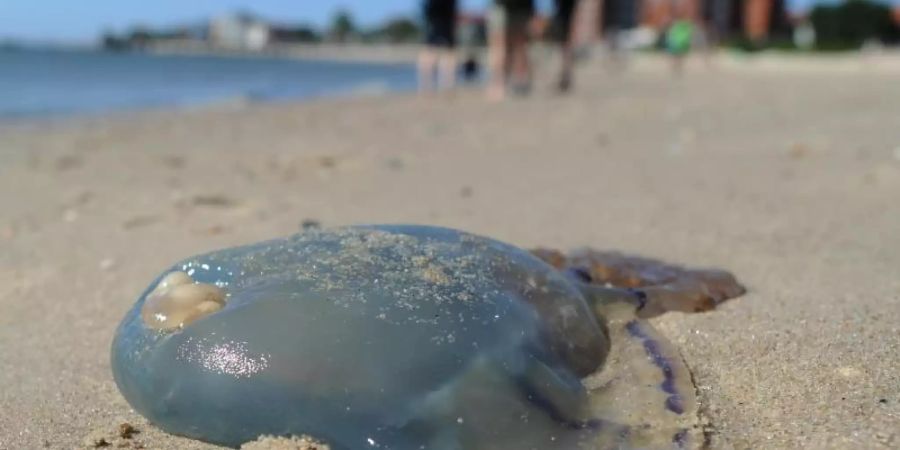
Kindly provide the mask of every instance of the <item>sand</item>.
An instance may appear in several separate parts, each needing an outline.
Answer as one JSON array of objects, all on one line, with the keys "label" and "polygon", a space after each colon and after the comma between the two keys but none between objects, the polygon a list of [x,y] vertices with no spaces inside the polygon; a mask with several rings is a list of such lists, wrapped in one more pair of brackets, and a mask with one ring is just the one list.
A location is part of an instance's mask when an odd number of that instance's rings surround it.
[{"label": "sand", "polygon": [[[619,73],[593,64],[582,71],[576,96],[560,99],[541,83],[533,98],[488,105],[478,93],[462,92],[452,97],[424,99],[404,95],[280,105],[251,105],[19,123],[0,128],[0,449],[79,448],[105,436],[118,444],[173,449],[211,448],[200,443],[166,435],[130,410],[110,378],[109,347],[117,322],[155,275],[175,260],[198,252],[290,234],[310,219],[329,225],[383,222],[427,223],[461,228],[525,246],[613,248],[685,264],[717,266],[731,270],[751,289],[747,295],[705,315],[670,314],[654,322],[681,350],[696,379],[713,448],[897,448],[900,444],[900,103],[898,72],[859,65],[833,71],[825,62],[796,70],[693,66],[685,78],[674,81],[658,63]],[[137,432],[127,439],[119,436],[121,423],[133,424]]]}]

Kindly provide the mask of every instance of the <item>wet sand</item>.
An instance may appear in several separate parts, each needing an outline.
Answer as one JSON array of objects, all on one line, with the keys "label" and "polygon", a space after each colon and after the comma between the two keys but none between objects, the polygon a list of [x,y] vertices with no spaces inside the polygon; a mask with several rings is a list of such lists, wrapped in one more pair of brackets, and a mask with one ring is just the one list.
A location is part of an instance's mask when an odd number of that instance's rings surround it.
[{"label": "wet sand", "polygon": [[[151,448],[190,449],[210,446],[163,434],[129,409],[111,379],[107,354],[116,323],[154,276],[176,259],[199,252],[290,234],[310,219],[329,225],[382,222],[426,223],[461,228],[525,246],[612,248],[684,264],[716,266],[733,271],[751,292],[709,314],[671,314],[653,321],[681,350],[696,379],[713,448],[896,448],[900,445],[900,95],[897,71],[852,66],[844,71],[820,62],[798,70],[693,67],[683,79],[673,80],[659,63],[641,64],[622,74],[592,64],[581,72],[576,96],[560,99],[541,83],[533,97],[488,105],[474,92],[432,100],[406,96],[332,100],[293,105],[257,105],[32,122],[0,126],[0,423],[0,449],[81,447],[103,439]],[[119,436],[122,422],[138,429],[129,439]]]}]

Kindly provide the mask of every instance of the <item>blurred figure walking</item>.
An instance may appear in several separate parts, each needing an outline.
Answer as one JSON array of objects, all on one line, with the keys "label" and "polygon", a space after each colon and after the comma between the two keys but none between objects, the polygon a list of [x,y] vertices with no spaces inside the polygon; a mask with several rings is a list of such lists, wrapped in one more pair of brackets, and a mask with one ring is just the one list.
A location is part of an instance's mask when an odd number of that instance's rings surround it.
[{"label": "blurred figure walking", "polygon": [[504,99],[508,87],[518,94],[526,94],[530,92],[532,71],[529,59],[530,28],[535,11],[535,0],[494,0],[488,15],[490,80],[488,86],[488,98],[494,100]]},{"label": "blurred figure walking", "polygon": [[573,71],[575,55],[575,42],[572,23],[575,19],[575,15],[578,10],[579,0],[555,0],[555,14],[554,19],[555,23],[555,27],[562,52],[562,58],[561,69],[558,81],[557,88],[561,93],[568,92],[571,88],[573,80]]},{"label": "blurred figure walking", "polygon": [[691,48],[694,38],[695,30],[695,26],[693,22],[682,9],[676,10],[676,17],[668,28],[665,34],[665,43],[666,49],[672,58],[672,66],[674,74],[679,76],[683,73],[685,60]]},{"label": "blurred figure walking", "polygon": [[457,0],[424,0],[422,5],[425,28],[425,45],[420,53],[418,61],[419,81],[419,87],[421,94],[436,90],[449,90],[455,85],[457,64],[455,51],[456,43]]}]

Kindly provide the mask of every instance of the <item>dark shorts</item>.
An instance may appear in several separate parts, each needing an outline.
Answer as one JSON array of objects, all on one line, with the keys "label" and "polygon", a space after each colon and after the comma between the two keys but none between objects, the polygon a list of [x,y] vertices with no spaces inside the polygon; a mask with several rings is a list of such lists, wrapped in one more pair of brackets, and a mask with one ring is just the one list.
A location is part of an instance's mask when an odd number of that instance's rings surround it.
[{"label": "dark shorts", "polygon": [[488,26],[491,33],[504,33],[507,37],[527,35],[529,25],[534,16],[535,11],[533,1],[521,1],[508,0],[504,1],[498,1],[489,9],[488,18]]},{"label": "dark shorts", "polygon": [[554,26],[557,39],[561,42],[567,42],[571,33],[573,16],[575,12],[576,0],[555,0],[556,13]]},{"label": "dark shorts", "polygon": [[454,48],[456,44],[456,2],[452,0],[427,0],[424,5],[424,30],[425,44],[432,47],[450,48]]},{"label": "dark shorts", "polygon": [[504,8],[509,15],[514,16],[523,16],[530,17],[534,15],[535,11],[535,0],[502,0],[495,2],[495,5]]},{"label": "dark shorts", "polygon": [[432,47],[450,48],[454,48],[456,45],[455,30],[453,25],[443,24],[434,24],[430,23],[426,24],[425,33],[425,44]]}]

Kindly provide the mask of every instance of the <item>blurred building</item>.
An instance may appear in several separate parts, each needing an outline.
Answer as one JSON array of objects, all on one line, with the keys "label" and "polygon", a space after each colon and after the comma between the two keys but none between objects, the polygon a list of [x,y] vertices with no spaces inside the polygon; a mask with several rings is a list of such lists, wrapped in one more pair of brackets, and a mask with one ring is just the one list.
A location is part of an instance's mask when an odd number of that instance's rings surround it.
[{"label": "blurred building", "polygon": [[[774,34],[790,31],[786,9],[785,0],[582,0],[581,8],[586,8],[585,13],[591,17],[599,17],[600,33],[610,30],[620,30],[641,27],[662,31],[676,18],[687,18],[702,24],[721,37],[742,37],[752,41],[762,41]],[[591,31],[584,31],[589,35]]]},{"label": "blurred building", "polygon": [[270,24],[269,29],[269,44],[308,44],[321,42],[322,38],[320,33],[314,27],[306,25],[282,24]]},{"label": "blurred building", "polygon": [[208,37],[211,45],[218,48],[232,50],[256,51],[261,50],[269,44],[270,36],[270,27],[266,22],[252,15],[244,13],[237,13],[215,17],[210,21]]},{"label": "blurred building", "polygon": [[463,12],[458,14],[456,22],[456,33],[461,46],[466,47],[473,47],[486,45],[487,41],[487,25],[485,15]]}]

